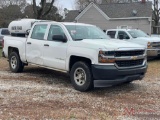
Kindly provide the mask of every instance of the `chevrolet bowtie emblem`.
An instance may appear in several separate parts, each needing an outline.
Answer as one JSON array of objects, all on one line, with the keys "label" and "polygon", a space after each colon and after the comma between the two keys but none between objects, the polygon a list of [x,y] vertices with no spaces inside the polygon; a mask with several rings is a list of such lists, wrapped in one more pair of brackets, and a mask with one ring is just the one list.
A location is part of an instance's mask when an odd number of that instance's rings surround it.
[{"label": "chevrolet bowtie emblem", "polygon": [[135,56],[132,56],[131,59],[133,60],[135,60],[139,57]]}]

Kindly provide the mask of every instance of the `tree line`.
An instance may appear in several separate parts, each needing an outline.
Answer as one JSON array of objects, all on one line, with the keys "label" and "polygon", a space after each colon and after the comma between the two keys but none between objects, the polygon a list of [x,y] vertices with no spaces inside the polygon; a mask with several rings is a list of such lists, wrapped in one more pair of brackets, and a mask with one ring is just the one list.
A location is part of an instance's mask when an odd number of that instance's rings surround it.
[{"label": "tree line", "polygon": [[63,16],[59,14],[59,11],[57,7],[52,4],[56,1],[55,0],[51,0],[45,1],[47,0],[41,0],[40,3],[37,3],[36,0],[32,0],[32,2],[31,3],[27,3],[26,0],[0,0],[0,27],[8,27],[8,24],[12,21],[17,19],[28,18],[42,19],[45,20],[61,21],[63,20]]}]

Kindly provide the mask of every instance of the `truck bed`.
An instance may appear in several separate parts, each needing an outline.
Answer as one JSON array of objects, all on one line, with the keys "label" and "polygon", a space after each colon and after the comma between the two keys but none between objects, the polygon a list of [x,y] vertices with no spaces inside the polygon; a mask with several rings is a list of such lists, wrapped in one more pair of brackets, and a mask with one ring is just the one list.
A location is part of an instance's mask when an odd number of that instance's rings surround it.
[{"label": "truck bed", "polygon": [[26,52],[26,42],[27,38],[23,37],[16,37],[10,36],[6,36],[2,39],[4,39],[4,46],[3,50],[5,57],[8,57],[8,50],[11,48],[18,48],[19,50],[19,54],[21,58],[22,61],[26,61],[25,50]]}]

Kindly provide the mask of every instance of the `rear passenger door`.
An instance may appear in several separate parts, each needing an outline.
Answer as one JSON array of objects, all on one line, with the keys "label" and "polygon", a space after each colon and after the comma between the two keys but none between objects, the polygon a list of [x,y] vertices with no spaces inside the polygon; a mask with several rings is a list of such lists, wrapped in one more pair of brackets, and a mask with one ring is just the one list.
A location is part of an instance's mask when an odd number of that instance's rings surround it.
[{"label": "rear passenger door", "polygon": [[43,56],[43,50],[44,44],[46,40],[44,38],[46,34],[47,28],[47,24],[38,24],[36,25],[35,25],[33,29],[31,34],[28,37],[26,45],[26,58],[29,63],[31,63],[39,65],[44,65]]}]

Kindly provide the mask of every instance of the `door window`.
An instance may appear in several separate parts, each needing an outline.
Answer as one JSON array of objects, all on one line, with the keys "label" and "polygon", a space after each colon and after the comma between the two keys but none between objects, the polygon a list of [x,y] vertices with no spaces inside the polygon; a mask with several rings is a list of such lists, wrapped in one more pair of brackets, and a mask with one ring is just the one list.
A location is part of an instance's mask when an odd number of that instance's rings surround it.
[{"label": "door window", "polygon": [[33,31],[31,37],[33,39],[44,40],[44,36],[47,28],[47,25],[35,25],[33,29]]},{"label": "door window", "polygon": [[56,25],[51,25],[48,36],[48,40],[53,41],[58,41],[53,39],[52,40],[53,36],[55,36],[56,35],[61,37],[66,38],[65,34],[63,30],[60,26]]},{"label": "door window", "polygon": [[118,34],[118,39],[130,39],[130,38],[127,33],[123,31],[119,31]]},{"label": "door window", "polygon": [[116,31],[108,31],[107,34],[108,35],[112,38],[115,38]]}]

